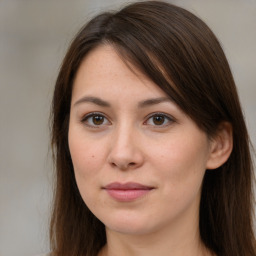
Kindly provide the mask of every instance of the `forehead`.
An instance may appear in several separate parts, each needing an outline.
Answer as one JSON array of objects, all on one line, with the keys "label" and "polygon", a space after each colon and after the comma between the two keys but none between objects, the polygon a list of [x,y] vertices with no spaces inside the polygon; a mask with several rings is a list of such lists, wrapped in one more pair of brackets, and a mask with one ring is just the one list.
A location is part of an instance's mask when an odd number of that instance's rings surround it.
[{"label": "forehead", "polygon": [[126,94],[132,97],[146,96],[151,97],[155,96],[160,97],[165,97],[167,96],[154,82],[133,66],[127,63],[121,58],[113,47],[109,45],[101,45],[93,50],[85,57],[80,66],[76,75],[73,87],[72,98],[76,98],[83,95],[80,94],[96,94],[102,97],[106,97],[110,95],[114,97],[120,97],[120,95]]}]

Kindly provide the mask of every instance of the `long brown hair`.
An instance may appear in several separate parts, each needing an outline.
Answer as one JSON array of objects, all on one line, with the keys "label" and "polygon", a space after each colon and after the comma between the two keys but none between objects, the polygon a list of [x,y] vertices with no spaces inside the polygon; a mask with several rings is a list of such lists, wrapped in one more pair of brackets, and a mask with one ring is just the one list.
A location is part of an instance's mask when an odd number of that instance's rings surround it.
[{"label": "long brown hair", "polygon": [[115,13],[103,13],[94,18],[82,28],[74,39],[65,57],[56,82],[52,106],[52,144],[56,169],[56,186],[50,230],[50,235],[52,255],[59,256],[95,256],[106,241],[104,225],[92,214],[80,196],[76,183],[68,145],[68,128],[73,81],[81,62],[90,51],[103,44],[111,44],[124,61],[143,72],[153,81],[188,115],[194,120],[197,125],[211,137],[216,133],[219,124],[223,121],[231,123],[233,130],[233,150],[227,162],[217,170],[207,170],[203,182],[200,209],[200,235],[205,246],[220,256],[255,256],[254,244],[254,236],[252,227],[253,203],[252,183],[253,179],[253,170],[249,146],[249,140],[234,81],[228,63],[221,47],[215,36],[205,23],[189,12],[179,7],[160,1],[145,1],[132,4]]}]

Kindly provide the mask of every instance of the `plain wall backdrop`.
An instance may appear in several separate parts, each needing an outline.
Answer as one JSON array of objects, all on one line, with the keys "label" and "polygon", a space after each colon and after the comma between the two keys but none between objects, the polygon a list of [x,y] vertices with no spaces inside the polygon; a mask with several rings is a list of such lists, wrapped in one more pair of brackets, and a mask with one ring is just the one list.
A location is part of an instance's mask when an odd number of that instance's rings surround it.
[{"label": "plain wall backdrop", "polygon": [[[0,0],[0,256],[33,256],[49,250],[48,239],[48,227],[50,206],[52,190],[52,174],[51,153],[49,147],[49,138],[48,121],[51,99],[55,81],[62,59],[71,39],[80,27],[90,18],[100,11],[115,9],[125,4],[134,1],[87,0]],[[256,0],[175,0],[170,2],[186,8],[203,19],[215,33],[219,39],[229,60],[238,89],[252,141],[256,147],[256,63]]]}]

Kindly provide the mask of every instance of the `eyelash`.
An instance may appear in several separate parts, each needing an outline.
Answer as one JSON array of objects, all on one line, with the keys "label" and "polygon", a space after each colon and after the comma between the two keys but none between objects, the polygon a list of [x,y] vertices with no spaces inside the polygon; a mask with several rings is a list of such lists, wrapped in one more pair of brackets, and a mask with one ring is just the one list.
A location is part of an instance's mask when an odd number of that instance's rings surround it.
[{"label": "eyelash", "polygon": [[[145,122],[143,122],[143,125],[149,125],[156,128],[162,128],[167,126],[176,121],[175,120],[172,116],[171,116],[161,112],[157,113],[150,114],[149,117],[148,115]],[[86,115],[82,118],[81,122],[87,126],[93,128],[99,128],[106,125],[110,125],[111,123],[105,115],[101,113],[97,112],[93,112]],[[163,123],[159,124],[160,125],[154,124],[150,124],[148,123],[150,119],[157,118],[157,117],[164,118]],[[92,118],[94,117],[98,117],[103,118],[103,123],[98,124],[93,123],[93,120],[90,121],[92,122],[90,125],[89,121],[91,117]],[[108,123],[107,124],[105,123],[106,119]]]},{"label": "eyelash", "polygon": [[[91,113],[90,113],[86,115],[82,118],[81,122],[87,126],[94,128],[99,128],[103,125],[107,125],[105,124],[99,124],[99,125],[91,123],[91,125],[88,120],[91,118],[95,117],[99,117],[104,119],[103,122],[106,122],[104,121],[109,119],[107,118],[106,117],[106,116],[98,112],[93,112]],[[109,124],[112,124],[110,123],[112,122],[108,121]],[[92,121],[93,123],[93,120]]]},{"label": "eyelash", "polygon": [[155,124],[149,124],[150,126],[154,126],[156,128],[162,128],[167,126],[176,121],[175,120],[172,116],[171,116],[161,112],[157,112],[157,113],[150,114],[147,118],[145,122],[142,124],[145,124],[151,119],[158,117],[164,118],[164,123],[162,124],[157,125]]}]

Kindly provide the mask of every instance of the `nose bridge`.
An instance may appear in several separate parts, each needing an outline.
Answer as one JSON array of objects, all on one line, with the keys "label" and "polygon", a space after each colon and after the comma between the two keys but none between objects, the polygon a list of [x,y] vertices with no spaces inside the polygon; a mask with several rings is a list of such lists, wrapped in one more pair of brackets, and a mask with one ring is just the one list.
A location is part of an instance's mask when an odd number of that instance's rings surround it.
[{"label": "nose bridge", "polygon": [[127,122],[124,122],[122,123],[116,127],[113,138],[112,145],[112,151],[113,151],[118,154],[130,154],[134,151],[133,146],[134,148],[133,141],[134,136],[135,132],[135,129],[131,124]]},{"label": "nose bridge", "polygon": [[143,158],[140,146],[136,141],[138,140],[139,133],[136,128],[132,123],[124,122],[118,125],[115,129],[112,139],[111,144],[111,148],[109,156],[109,160],[112,165],[117,167],[121,169],[126,169],[129,167],[137,167],[141,165],[143,161]]}]

